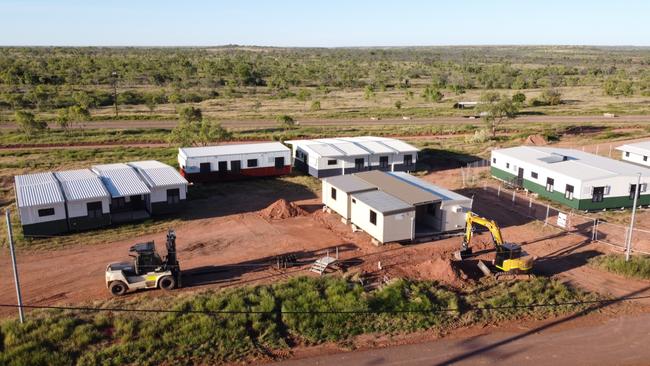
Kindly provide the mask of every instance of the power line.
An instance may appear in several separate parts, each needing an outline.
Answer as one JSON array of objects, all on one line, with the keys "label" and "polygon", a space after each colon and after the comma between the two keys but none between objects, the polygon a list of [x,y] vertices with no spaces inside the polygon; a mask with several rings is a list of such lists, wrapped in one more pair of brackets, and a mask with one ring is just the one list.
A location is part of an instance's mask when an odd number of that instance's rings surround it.
[{"label": "power line", "polygon": [[610,299],[588,300],[556,303],[549,303],[495,306],[456,308],[417,309],[401,310],[377,310],[363,309],[341,310],[281,310],[267,311],[245,310],[195,310],[151,309],[112,307],[101,308],[93,307],[67,306],[29,305],[0,304],[0,307],[5,307],[31,309],[66,310],[73,311],[106,312],[154,313],[181,314],[224,315],[244,315],[309,314],[313,315],[330,314],[396,314],[419,313],[441,313],[481,311],[499,311],[528,308],[555,307],[613,303],[623,301],[630,301],[646,299],[650,299],[650,295]]}]

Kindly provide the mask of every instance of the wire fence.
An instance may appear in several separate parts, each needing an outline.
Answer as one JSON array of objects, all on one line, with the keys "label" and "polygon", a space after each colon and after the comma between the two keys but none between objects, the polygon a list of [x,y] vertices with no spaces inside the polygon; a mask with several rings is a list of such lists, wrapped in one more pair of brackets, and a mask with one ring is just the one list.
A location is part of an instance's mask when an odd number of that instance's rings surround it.
[{"label": "wire fence", "polygon": [[[513,188],[501,182],[489,178],[489,161],[482,160],[468,165],[461,169],[461,177],[464,187],[472,187],[481,188],[483,197],[494,201],[501,206],[511,210],[523,216],[534,219],[567,232],[583,236],[586,240],[604,243],[624,250],[626,239],[629,234],[629,226],[607,222],[597,218],[582,214],[570,209],[560,209],[549,204],[538,200],[535,195],[526,190]],[[650,254],[650,230],[634,228],[632,232],[632,251],[637,253]]]}]

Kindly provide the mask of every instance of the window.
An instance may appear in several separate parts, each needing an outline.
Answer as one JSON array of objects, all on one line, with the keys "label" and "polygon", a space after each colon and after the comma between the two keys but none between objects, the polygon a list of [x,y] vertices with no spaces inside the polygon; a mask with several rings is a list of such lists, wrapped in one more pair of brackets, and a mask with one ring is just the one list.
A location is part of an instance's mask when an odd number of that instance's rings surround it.
[{"label": "window", "polygon": [[[630,199],[634,199],[634,197],[637,187],[636,189],[636,184],[631,184],[630,187],[629,193],[629,197]],[[642,191],[643,191],[644,186],[643,184],[639,187],[639,191],[637,197],[638,198],[639,198]]]},{"label": "window", "polygon": [[338,161],[335,159],[331,159],[327,161],[327,165],[337,165]]},{"label": "window", "polygon": [[55,212],[54,208],[46,208],[44,209],[39,209],[38,212],[38,216],[40,217],[51,216],[55,214]]},{"label": "window", "polygon": [[413,164],[413,156],[410,154],[406,155],[404,155],[404,165],[409,166]]},{"label": "window", "polygon": [[176,189],[168,189],[167,192],[167,204],[178,204],[180,201],[180,191],[177,187]]},{"label": "window", "polygon": [[388,168],[389,163],[388,160],[388,156],[380,156],[379,161],[379,166],[384,169]]},{"label": "window", "polygon": [[227,172],[227,161],[222,161],[218,162],[218,171],[223,173]]},{"label": "window", "polygon": [[247,162],[247,167],[257,167],[258,165],[258,160],[256,159],[248,159]]},{"label": "window", "polygon": [[546,191],[551,192],[555,191],[554,190],[554,179],[552,178],[547,178],[546,187]]},{"label": "window", "polygon": [[496,158],[492,158],[492,163],[495,164],[496,164]]},{"label": "window", "polygon": [[646,162],[647,162],[648,158],[647,156],[643,156],[643,161]]},{"label": "window", "polygon": [[120,208],[124,208],[126,205],[125,198],[123,197],[117,197],[112,199],[111,203],[112,209]]},{"label": "window", "polygon": [[275,157],[274,162],[274,164],[276,169],[280,169],[284,168],[285,164],[285,162],[284,157]]},{"label": "window", "polygon": [[353,204],[356,204],[356,199],[352,198],[351,200]]},{"label": "window", "polygon": [[538,173],[536,172],[532,172],[531,170],[531,177],[535,179],[538,179]]},{"label": "window", "polygon": [[629,157],[630,155],[630,153],[629,152],[625,152],[625,157]]},{"label": "window", "polygon": [[593,187],[592,194],[592,202],[602,202],[604,198],[605,191],[605,187]]},{"label": "window", "polygon": [[574,191],[574,187],[571,185],[567,184],[565,190],[565,198],[569,200],[571,200],[573,199]]},{"label": "window", "polygon": [[371,224],[376,225],[377,223],[377,213],[375,211],[371,210],[368,212],[370,213],[369,217],[370,221]]},{"label": "window", "polygon": [[241,170],[241,161],[237,160],[230,162],[231,170],[231,172],[235,173],[239,173]]},{"label": "window", "polygon": [[337,191],[333,186],[331,189],[331,198],[334,200],[336,200],[337,195]]},{"label": "window", "polygon": [[506,163],[506,168],[509,169],[510,168],[510,164],[508,163]]},{"label": "window", "polygon": [[200,163],[200,173],[209,173],[211,170],[211,164],[208,162],[204,162],[206,163]]},{"label": "window", "polygon": [[90,218],[101,218],[103,213],[102,210],[102,202],[89,202],[85,205],[87,205],[87,216]]},{"label": "window", "polygon": [[358,158],[356,159],[355,160],[355,169],[358,171],[360,171],[364,169],[364,163],[365,165],[364,158]]}]

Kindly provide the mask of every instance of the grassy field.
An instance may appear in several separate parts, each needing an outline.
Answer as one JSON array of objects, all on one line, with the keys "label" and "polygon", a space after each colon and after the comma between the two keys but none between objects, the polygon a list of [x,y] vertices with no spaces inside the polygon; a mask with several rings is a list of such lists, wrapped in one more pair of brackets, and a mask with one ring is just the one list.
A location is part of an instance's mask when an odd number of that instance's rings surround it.
[{"label": "grassy field", "polygon": [[595,267],[630,278],[645,279],[650,279],[650,256],[642,255],[632,255],[629,262],[625,262],[625,256],[621,254],[609,254],[595,257],[590,260],[590,264]]},{"label": "grassy field", "polygon": [[[354,337],[363,334],[402,334],[422,330],[447,331],[463,326],[526,318],[547,318],[586,309],[587,305],[565,305],[542,307],[515,307],[540,303],[554,304],[597,299],[594,295],[575,290],[553,280],[539,278],[529,282],[505,283],[486,281],[465,292],[455,292],[435,282],[415,282],[400,280],[373,293],[366,293],[359,284],[340,278],[317,279],[302,277],[268,286],[248,287],[225,291],[176,296],[174,300],[150,299],[143,301],[116,300],[92,305],[101,307],[154,308],[174,309],[179,313],[157,314],[106,312],[98,313],[55,310],[30,312],[24,325],[12,320],[0,324],[0,363],[31,366],[59,364],[98,365],[136,364],[141,365],[174,364],[206,364],[274,357],[277,352],[301,345],[314,345],[334,341],[344,347],[354,347]],[[232,314],[195,314],[188,311],[207,312],[236,312]],[[320,315],[301,312],[327,312]],[[339,313],[353,310],[363,313]],[[497,307],[507,308],[499,310],[486,310]]]}]

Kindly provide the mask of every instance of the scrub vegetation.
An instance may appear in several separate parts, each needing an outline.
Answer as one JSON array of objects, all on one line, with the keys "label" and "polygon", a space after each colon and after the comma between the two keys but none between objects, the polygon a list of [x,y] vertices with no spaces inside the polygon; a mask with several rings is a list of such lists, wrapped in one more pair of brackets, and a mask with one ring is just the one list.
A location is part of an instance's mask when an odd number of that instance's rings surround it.
[{"label": "scrub vegetation", "polygon": [[[485,324],[505,318],[548,317],[585,309],[587,305],[516,308],[496,310],[471,310],[508,306],[539,304],[554,304],[596,299],[593,295],[572,289],[554,280],[541,278],[519,283],[497,283],[486,281],[468,292],[455,292],[435,282],[418,282],[400,280],[368,294],[359,284],[332,277],[318,279],[299,277],[281,283],[191,295],[179,295],[173,300],[149,298],[145,300],[114,300],[95,306],[137,308],[171,308],[179,313],[168,313],[76,312],[53,310],[30,312],[24,326],[13,320],[2,321],[0,329],[0,363],[16,365],[50,365],[54,364],[105,365],[135,364],[142,365],[171,364],[179,362],[186,364],[208,364],[227,361],[275,358],[293,346],[336,342],[342,345],[353,345],[355,336],[365,334],[385,334],[394,335],[423,330],[443,331],[472,324]],[[195,314],[188,311],[214,312],[227,311],[244,313],[222,314]],[[336,311],[361,311],[355,314]],[[318,315],[301,312],[325,312]]]},{"label": "scrub vegetation", "polygon": [[598,268],[614,273],[630,278],[646,279],[650,279],[650,256],[642,255],[637,255],[631,256],[630,261],[626,262],[625,260],[625,256],[621,254],[608,254],[595,257],[590,260],[590,264]]}]

